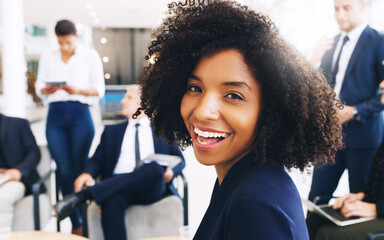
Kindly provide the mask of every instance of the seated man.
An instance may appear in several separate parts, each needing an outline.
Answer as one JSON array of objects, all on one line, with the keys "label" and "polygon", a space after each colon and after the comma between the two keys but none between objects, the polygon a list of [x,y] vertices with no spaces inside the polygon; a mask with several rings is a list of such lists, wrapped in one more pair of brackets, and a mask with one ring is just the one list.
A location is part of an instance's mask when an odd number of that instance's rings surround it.
[{"label": "seated man", "polygon": [[[342,214],[346,217],[375,217],[378,219],[342,227],[340,227],[312,212],[308,212],[307,218],[306,220],[310,237],[311,240],[329,240],[334,239],[341,240],[366,239],[367,233],[379,231],[384,232],[384,140],[376,153],[373,161],[367,183],[363,191],[358,193],[351,193],[336,199],[333,205],[333,209],[340,209]],[[384,89],[384,81],[382,81],[379,88]],[[381,97],[381,101],[384,105],[384,91]]]},{"label": "seated man", "polygon": [[[30,194],[32,189],[32,185],[40,179],[40,178],[36,170],[36,167],[40,159],[40,151],[27,120],[18,118],[10,117],[0,114],[0,179],[6,183],[0,185],[0,215],[6,213],[13,213],[14,204],[25,195]],[[9,226],[11,226],[13,222],[9,222]]]},{"label": "seated man", "polygon": [[309,233],[311,240],[333,240],[331,239],[343,240],[366,239],[368,232],[384,231],[384,149],[384,141],[379,148],[373,161],[368,181],[363,192],[355,193],[351,193],[336,199],[333,208],[337,209],[341,209],[341,213],[346,217],[378,217],[376,219],[365,222],[350,225],[342,227],[336,225],[315,213],[309,212],[306,219]]},{"label": "seated man", "polygon": [[[157,201],[170,194],[178,194],[172,183],[173,178],[180,174],[185,165],[183,155],[175,143],[170,147],[162,138],[154,139],[150,121],[142,112],[136,119],[132,119],[132,115],[136,112],[140,104],[139,85],[130,85],[125,95],[121,102],[123,107],[122,112],[129,120],[119,124],[106,126],[102,135],[100,143],[91,159],[86,162],[85,170],[75,181],[75,194],[67,196],[55,206],[56,214],[60,220],[69,215],[85,200],[91,199],[101,206],[101,221],[105,239],[110,240],[126,239],[126,233],[124,219],[125,209],[135,204],[150,204]],[[155,153],[180,156],[182,161],[171,169],[163,167],[154,162],[136,166],[144,158]],[[101,175],[101,181],[94,185],[95,179]],[[85,185],[85,189],[81,190]]]}]

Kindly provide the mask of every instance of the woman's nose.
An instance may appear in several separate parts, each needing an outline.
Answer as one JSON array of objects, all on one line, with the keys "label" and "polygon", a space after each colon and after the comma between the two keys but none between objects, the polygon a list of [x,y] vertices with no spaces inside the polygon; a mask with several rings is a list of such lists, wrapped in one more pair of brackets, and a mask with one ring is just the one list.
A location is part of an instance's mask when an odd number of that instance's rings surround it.
[{"label": "woman's nose", "polygon": [[212,120],[210,121],[217,120],[220,118],[219,103],[217,99],[214,95],[205,95],[199,100],[195,109],[195,114],[198,120],[203,121]]}]

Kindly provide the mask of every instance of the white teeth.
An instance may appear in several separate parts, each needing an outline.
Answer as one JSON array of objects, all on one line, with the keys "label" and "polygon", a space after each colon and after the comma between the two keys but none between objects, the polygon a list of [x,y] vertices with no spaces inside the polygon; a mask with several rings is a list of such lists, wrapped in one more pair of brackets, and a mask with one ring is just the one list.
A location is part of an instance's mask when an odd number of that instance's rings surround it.
[{"label": "white teeth", "polygon": [[230,134],[225,133],[209,132],[200,130],[196,128],[194,128],[194,131],[198,136],[208,138],[217,138],[221,137],[225,138]]},{"label": "white teeth", "polygon": [[200,140],[200,136],[197,136],[197,140],[200,144],[205,145],[207,145],[207,143],[203,142]]}]

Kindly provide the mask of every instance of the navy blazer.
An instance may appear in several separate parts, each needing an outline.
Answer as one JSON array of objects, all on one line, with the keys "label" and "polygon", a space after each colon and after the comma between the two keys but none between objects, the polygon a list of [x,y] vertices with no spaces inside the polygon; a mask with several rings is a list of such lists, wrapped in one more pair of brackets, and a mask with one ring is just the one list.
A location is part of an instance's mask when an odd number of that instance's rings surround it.
[{"label": "navy blazer", "polygon": [[250,154],[233,165],[219,187],[217,180],[215,185],[210,204],[200,225],[194,237],[194,240],[240,240],[263,239],[305,240],[309,239],[300,196],[295,185],[285,170],[283,166],[276,163],[261,165],[256,163],[254,154]]},{"label": "navy blazer", "polygon": [[40,179],[40,178],[36,170],[36,167],[40,159],[40,151],[30,127],[29,122],[24,119],[12,117],[8,117],[0,114],[1,122],[1,141],[4,157],[10,168],[15,168],[21,171],[22,175],[21,181],[26,187],[26,195],[31,193],[32,185]]},{"label": "navy blazer", "polygon": [[[345,75],[340,94],[340,100],[345,104],[356,107],[361,117],[361,122],[352,121],[343,126],[344,141],[347,148],[358,148],[362,149],[377,148],[383,139],[384,129],[383,117],[380,111],[384,110],[384,105],[380,102],[381,94],[378,87],[379,83],[384,79],[384,36],[368,26],[367,26],[362,33],[353,52],[348,64]],[[324,54],[320,66],[324,71],[329,81],[332,79],[331,68],[332,64],[332,60],[340,34],[335,39],[333,47]]]},{"label": "navy blazer", "polygon": [[[117,163],[119,157],[124,136],[128,124],[128,120],[118,124],[110,125],[105,126],[105,128],[102,134],[100,142],[92,158],[87,161],[83,172],[91,174],[95,179],[100,175],[102,180],[110,177],[113,175],[113,171]],[[179,148],[175,143],[171,147],[161,138],[157,138],[153,137],[154,143],[155,153],[171,155],[175,155],[181,157],[182,161],[172,169],[175,177],[181,174],[182,170],[185,166],[185,161],[183,156]],[[171,183],[166,185],[172,194],[178,195],[176,189]]]}]

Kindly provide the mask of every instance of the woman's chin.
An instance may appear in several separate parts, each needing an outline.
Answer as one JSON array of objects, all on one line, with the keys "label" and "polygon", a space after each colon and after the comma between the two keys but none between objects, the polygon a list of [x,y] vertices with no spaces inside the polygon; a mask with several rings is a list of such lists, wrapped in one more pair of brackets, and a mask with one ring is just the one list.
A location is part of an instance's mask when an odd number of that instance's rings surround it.
[{"label": "woman's chin", "polygon": [[194,153],[196,158],[199,163],[206,166],[211,166],[215,164],[212,162],[216,159],[213,157],[206,156],[202,156],[202,155],[206,155],[207,154],[202,154],[198,153],[195,149]]}]

